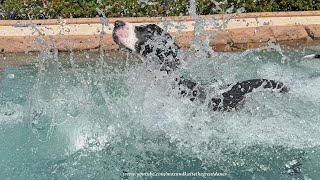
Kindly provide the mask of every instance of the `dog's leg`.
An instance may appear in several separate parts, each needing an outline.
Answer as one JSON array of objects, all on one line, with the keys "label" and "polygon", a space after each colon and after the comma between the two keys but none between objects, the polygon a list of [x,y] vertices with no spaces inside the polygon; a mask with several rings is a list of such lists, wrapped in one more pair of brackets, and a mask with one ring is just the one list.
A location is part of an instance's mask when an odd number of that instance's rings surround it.
[{"label": "dog's leg", "polygon": [[262,79],[254,79],[250,80],[239,82],[234,85],[227,91],[223,93],[222,93],[221,97],[217,98],[212,98],[209,104],[209,106],[212,110],[217,111],[229,111],[236,110],[237,106],[244,100],[246,94],[247,94],[253,91],[269,90],[281,92],[281,93],[288,92],[288,88],[281,82],[276,81],[272,80]]}]

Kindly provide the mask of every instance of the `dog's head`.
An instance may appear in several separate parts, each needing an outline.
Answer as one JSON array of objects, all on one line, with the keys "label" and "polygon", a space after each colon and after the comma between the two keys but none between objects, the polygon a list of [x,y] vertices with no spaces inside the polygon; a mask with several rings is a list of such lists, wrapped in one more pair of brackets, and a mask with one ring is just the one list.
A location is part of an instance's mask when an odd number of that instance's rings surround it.
[{"label": "dog's head", "polygon": [[143,25],[137,26],[127,22],[119,21],[114,22],[113,39],[120,47],[128,49],[132,52],[140,54],[145,58],[152,60],[156,60],[161,65],[160,69],[168,72],[176,69],[180,63],[177,52],[180,48],[174,41],[172,37],[167,33],[165,33],[163,29],[158,26],[154,24]]}]

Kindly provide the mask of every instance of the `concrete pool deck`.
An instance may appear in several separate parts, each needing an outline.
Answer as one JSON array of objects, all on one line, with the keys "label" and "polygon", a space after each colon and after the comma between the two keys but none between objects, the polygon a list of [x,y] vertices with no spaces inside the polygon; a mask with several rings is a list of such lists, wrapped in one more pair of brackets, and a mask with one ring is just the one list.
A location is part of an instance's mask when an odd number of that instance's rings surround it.
[{"label": "concrete pool deck", "polygon": [[[168,32],[173,35],[181,46],[185,47],[189,47],[192,42],[195,35],[194,30],[194,24],[200,22],[188,16],[176,17],[152,18],[145,17],[135,18],[107,18],[106,25],[102,25],[100,18],[59,19],[49,20],[0,20],[0,53],[40,51],[44,47],[55,48],[62,51],[79,50],[91,50],[98,49],[101,45],[107,50],[112,50],[119,47],[112,40],[113,21],[120,19],[137,24],[155,23],[163,27],[168,27]],[[216,15],[200,16],[198,17],[208,22],[204,27],[207,33],[200,34],[195,40],[198,41],[205,41],[217,51],[242,51],[250,48],[265,47],[269,41],[283,45],[294,46],[309,45],[313,45],[320,42],[320,11],[308,11],[304,12],[277,12],[255,13],[243,13],[239,15],[226,14],[222,15]]]}]

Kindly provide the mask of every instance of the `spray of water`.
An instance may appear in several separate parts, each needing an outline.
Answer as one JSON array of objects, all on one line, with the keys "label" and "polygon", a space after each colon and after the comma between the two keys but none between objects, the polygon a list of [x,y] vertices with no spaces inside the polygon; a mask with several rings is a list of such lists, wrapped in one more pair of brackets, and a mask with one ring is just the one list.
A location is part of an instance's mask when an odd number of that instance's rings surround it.
[{"label": "spray of water", "polygon": [[[27,76],[33,81],[25,104],[6,102],[1,104],[0,124],[11,122],[27,124],[31,149],[38,157],[38,165],[47,158],[45,177],[80,179],[84,177],[93,178],[105,177],[117,179],[125,172],[166,172],[203,171],[224,172],[231,178],[241,179],[270,177],[275,178],[282,178],[295,171],[291,168],[304,161],[306,154],[317,156],[312,152],[320,146],[319,135],[319,107],[320,97],[318,93],[320,77],[317,68],[318,62],[313,61],[290,63],[295,57],[290,57],[277,45],[269,43],[267,49],[273,49],[276,53],[264,52],[264,48],[225,55],[218,54],[212,51],[209,42],[216,32],[206,33],[205,26],[213,24],[218,30],[228,25],[229,18],[219,24],[214,16],[210,19],[202,19],[196,12],[196,1],[191,0],[189,13],[195,20],[195,37],[191,42],[191,50],[184,54],[188,64],[182,73],[202,83],[209,89],[217,89],[215,81],[219,86],[251,78],[270,78],[288,83],[291,88],[287,95],[274,94],[259,92],[251,94],[247,99],[246,105],[239,111],[226,113],[209,111],[206,107],[190,102],[189,99],[177,98],[171,87],[171,80],[159,71],[139,64],[137,59],[130,54],[119,54],[115,57],[100,47],[98,56],[88,54],[84,57],[76,53],[63,54],[54,49],[50,51],[49,45],[44,43],[41,36],[36,40],[43,48],[39,56],[37,66],[34,70],[34,76]],[[109,24],[103,12],[98,9],[101,14],[101,24],[103,28]],[[106,32],[102,30],[100,34],[101,44]],[[202,35],[208,37],[203,41],[199,41]],[[82,59],[89,59],[84,64]],[[241,8],[235,15],[243,11]],[[53,41],[50,47],[54,47]]]}]

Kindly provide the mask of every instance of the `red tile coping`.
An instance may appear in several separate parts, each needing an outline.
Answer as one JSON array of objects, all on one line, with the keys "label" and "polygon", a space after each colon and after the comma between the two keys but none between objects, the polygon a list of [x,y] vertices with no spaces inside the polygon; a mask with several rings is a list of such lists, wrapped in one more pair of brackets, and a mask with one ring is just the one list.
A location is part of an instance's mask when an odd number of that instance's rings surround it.
[{"label": "red tile coping", "polygon": [[[101,18],[75,18],[73,19],[60,19],[38,20],[0,20],[0,26],[13,26],[19,24],[29,24],[50,25],[54,25],[62,23],[73,24],[82,24],[101,23]],[[271,12],[249,13],[242,13],[238,15],[230,14],[215,14],[214,16],[218,19],[230,18],[232,17],[234,19],[241,18],[276,17],[285,17],[308,16],[320,16],[320,11],[299,11],[295,12]],[[124,21],[138,23],[152,23],[164,21],[191,21],[195,19],[189,16],[175,16],[173,17],[129,17],[121,18]],[[108,23],[112,23],[120,18],[106,18]],[[204,15],[199,17],[205,18],[209,18],[214,15]]]}]

